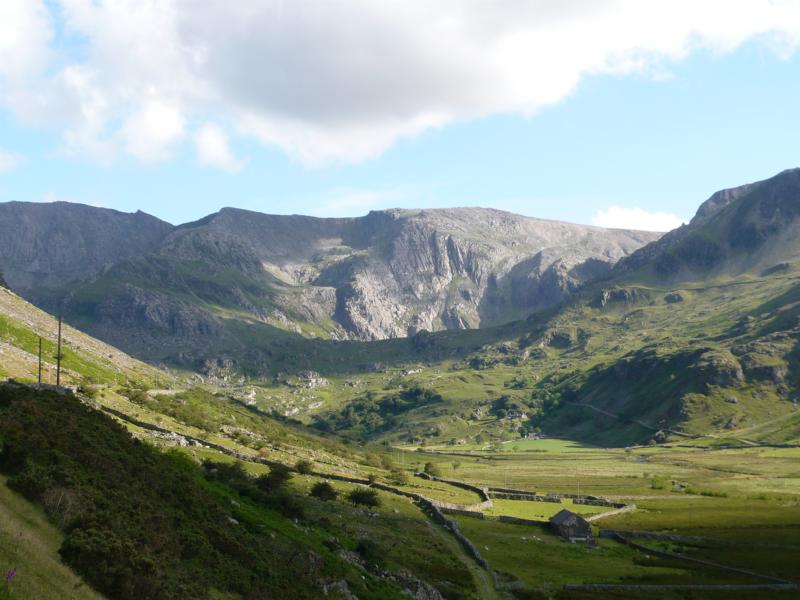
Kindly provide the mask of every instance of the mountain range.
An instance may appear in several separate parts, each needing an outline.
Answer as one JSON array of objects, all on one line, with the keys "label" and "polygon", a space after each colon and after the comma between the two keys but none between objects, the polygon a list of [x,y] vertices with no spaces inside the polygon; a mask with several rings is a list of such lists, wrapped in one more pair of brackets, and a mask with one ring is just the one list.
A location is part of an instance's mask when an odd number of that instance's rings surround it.
[{"label": "mountain range", "polygon": [[598,277],[607,276],[615,262],[659,236],[650,232],[615,230],[530,218],[490,209],[390,210],[372,212],[362,218],[336,219],[261,214],[227,207],[198,221],[175,227],[141,212],[133,214],[69,203],[35,204],[13,202],[0,205],[0,264],[12,289],[51,312],[62,312],[71,323],[130,352],[151,356],[154,351],[202,346],[231,338],[231,328],[260,326],[258,337],[281,337],[285,332],[324,339],[375,340],[410,336],[422,331],[484,327],[504,323],[554,305]]}]

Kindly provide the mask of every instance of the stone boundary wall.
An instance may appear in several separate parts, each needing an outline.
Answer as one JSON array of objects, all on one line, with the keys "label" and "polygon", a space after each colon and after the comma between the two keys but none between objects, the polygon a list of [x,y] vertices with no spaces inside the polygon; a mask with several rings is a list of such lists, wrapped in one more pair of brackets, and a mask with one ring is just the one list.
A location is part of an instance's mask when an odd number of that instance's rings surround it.
[{"label": "stone boundary wall", "polygon": [[545,520],[537,520],[527,519],[515,517],[504,515],[493,516],[491,520],[496,520],[501,522],[522,525],[531,525],[540,526],[545,525],[549,522]]},{"label": "stone boundary wall", "polygon": [[452,514],[456,515],[472,517],[484,520],[488,518],[491,519],[491,517],[487,517],[483,512],[467,510],[457,509],[453,509],[445,507],[439,507],[440,511],[445,514]]},{"label": "stone boundary wall", "polygon": [[668,541],[678,543],[706,543],[713,540],[703,536],[686,536],[674,534],[669,534],[656,532],[632,530],[628,531],[622,530],[614,530],[604,529],[599,531],[599,537],[610,538],[620,535],[629,538],[651,539],[653,540]]},{"label": "stone boundary wall", "polygon": [[513,494],[505,492],[496,492],[490,491],[489,494],[493,499],[501,499],[523,501],[542,502],[561,503],[561,497],[551,495],[545,496],[533,494]]},{"label": "stone boundary wall", "polygon": [[613,510],[597,514],[591,515],[584,517],[586,521],[591,523],[600,519],[624,513],[633,511],[637,508],[635,504],[631,504],[627,505],[624,505],[620,508]]},{"label": "stone boundary wall", "polygon": [[463,505],[455,503],[451,503],[435,499],[428,499],[440,509],[444,509],[471,512],[476,511],[480,511],[492,508],[493,505],[492,500],[485,501],[480,503],[469,505]]},{"label": "stone boundary wall", "polygon": [[527,490],[522,490],[510,488],[498,487],[488,487],[487,489],[489,493],[495,492],[512,494],[521,495],[537,495],[535,491]]},{"label": "stone boundary wall", "polygon": [[583,499],[577,498],[573,500],[573,504],[609,507],[619,509],[623,508],[628,505],[624,504],[626,503],[615,502],[604,499],[596,498],[598,499]]},{"label": "stone boundary wall", "polygon": [[666,558],[677,559],[727,571],[767,580],[773,582],[782,584],[799,585],[794,582],[777,577],[760,573],[746,569],[738,568],[702,559],[691,557],[681,554],[663,550],[656,549],[639,544],[619,533],[607,536],[625,545],[645,553]]},{"label": "stone boundary wall", "polygon": [[419,477],[427,480],[440,482],[473,492],[477,494],[481,498],[482,502],[491,502],[491,498],[486,488],[481,487],[464,482],[455,480],[451,480],[433,476],[423,472],[418,472],[414,474]]}]

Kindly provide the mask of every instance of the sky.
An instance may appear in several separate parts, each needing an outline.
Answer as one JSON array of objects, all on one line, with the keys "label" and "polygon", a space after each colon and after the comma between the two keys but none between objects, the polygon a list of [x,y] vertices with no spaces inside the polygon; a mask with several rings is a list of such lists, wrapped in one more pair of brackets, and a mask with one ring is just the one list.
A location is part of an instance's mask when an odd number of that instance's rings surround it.
[{"label": "sky", "polygon": [[613,227],[666,231],[690,219],[699,204],[714,191],[760,179],[800,164],[800,0],[440,0],[436,2],[355,0],[0,0],[0,202],[65,200],[128,211],[142,210],[176,224],[196,220],[227,205],[270,213],[352,217],[387,207],[486,206],[538,217]]}]

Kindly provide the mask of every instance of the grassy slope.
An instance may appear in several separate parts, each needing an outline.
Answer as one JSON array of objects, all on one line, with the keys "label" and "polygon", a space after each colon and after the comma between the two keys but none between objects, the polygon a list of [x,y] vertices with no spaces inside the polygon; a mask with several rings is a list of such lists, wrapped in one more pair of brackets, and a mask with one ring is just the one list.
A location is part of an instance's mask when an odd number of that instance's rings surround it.
[{"label": "grassy slope", "polygon": [[[57,345],[57,320],[4,288],[0,288],[0,377],[10,377],[25,381],[36,381],[38,366],[38,344],[40,335],[43,341],[43,382],[55,384]],[[174,378],[124,354],[118,350],[65,324],[63,328],[62,353],[62,384],[99,383],[120,383],[129,380],[168,383]]]},{"label": "grassy slope", "polygon": [[14,598],[20,600],[39,600],[43,598],[62,599],[98,599],[102,597],[85,584],[78,576],[61,562],[58,552],[64,536],[47,518],[43,511],[6,486],[7,478],[0,475],[0,570],[4,575],[11,567],[16,567],[17,575],[10,586]]}]

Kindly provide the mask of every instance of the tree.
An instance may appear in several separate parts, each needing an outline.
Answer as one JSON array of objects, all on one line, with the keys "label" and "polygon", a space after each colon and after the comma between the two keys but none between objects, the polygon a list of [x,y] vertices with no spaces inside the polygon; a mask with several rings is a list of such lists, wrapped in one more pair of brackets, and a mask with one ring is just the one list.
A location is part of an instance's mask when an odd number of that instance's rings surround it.
[{"label": "tree", "polygon": [[326,481],[319,481],[310,489],[310,495],[324,501],[336,500],[338,496],[338,493],[332,485]]},{"label": "tree", "polygon": [[303,459],[301,459],[295,464],[295,468],[298,473],[306,475],[313,473],[313,462]]},{"label": "tree", "polygon": [[350,502],[355,506],[361,505],[372,508],[380,506],[381,502],[379,496],[375,490],[363,488],[357,488],[350,492],[347,497]]},{"label": "tree", "polygon": [[292,476],[288,467],[279,464],[270,467],[270,471],[268,474],[262,475],[256,479],[256,483],[263,491],[271,492],[276,490],[283,486]]}]

